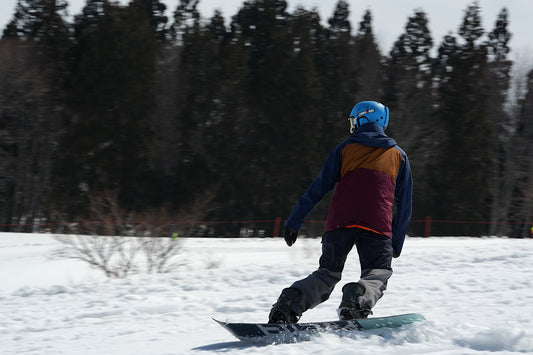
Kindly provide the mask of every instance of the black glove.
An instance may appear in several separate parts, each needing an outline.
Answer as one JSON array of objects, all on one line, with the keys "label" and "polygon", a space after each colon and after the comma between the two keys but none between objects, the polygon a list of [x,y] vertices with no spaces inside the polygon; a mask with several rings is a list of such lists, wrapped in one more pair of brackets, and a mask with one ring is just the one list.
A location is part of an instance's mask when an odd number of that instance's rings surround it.
[{"label": "black glove", "polygon": [[293,229],[289,227],[283,227],[282,232],[281,230],[281,235],[285,240],[288,246],[292,246],[295,242],[297,238],[297,232]]},{"label": "black glove", "polygon": [[394,250],[393,253],[393,258],[398,258],[400,255],[400,253],[399,253]]}]

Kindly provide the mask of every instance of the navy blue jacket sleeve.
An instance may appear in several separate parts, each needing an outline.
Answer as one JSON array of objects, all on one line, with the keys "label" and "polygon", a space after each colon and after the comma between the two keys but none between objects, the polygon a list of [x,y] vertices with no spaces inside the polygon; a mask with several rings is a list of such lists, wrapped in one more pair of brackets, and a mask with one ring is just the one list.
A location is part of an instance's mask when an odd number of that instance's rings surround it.
[{"label": "navy blue jacket sleeve", "polygon": [[405,238],[411,218],[412,210],[412,176],[409,161],[406,154],[400,149],[399,149],[402,153],[403,161],[396,179],[395,202],[396,200],[396,213],[393,220],[392,233],[393,233],[392,240],[394,252],[398,255],[401,253]]},{"label": "navy blue jacket sleeve", "polygon": [[316,205],[323,197],[326,194],[334,188],[339,179],[342,162],[342,143],[330,154],[317,178],[312,183],[304,194],[297,203],[285,224],[285,226],[293,229],[298,232],[309,214]]}]

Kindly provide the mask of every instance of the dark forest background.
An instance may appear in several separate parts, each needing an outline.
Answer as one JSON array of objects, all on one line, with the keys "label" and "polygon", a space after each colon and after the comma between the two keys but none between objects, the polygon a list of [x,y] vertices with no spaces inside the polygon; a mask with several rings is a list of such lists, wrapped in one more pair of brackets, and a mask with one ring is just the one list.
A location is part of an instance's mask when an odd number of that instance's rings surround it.
[{"label": "dark forest background", "polygon": [[[349,3],[340,0],[325,27],[317,9],[298,8],[290,14],[285,0],[246,0],[228,24],[219,11],[206,20],[197,10],[198,0],[177,0],[176,9],[168,9],[158,0],[133,0],[124,6],[107,0],[88,0],[81,13],[66,17],[66,0],[21,0],[0,42],[0,229],[34,231],[33,223],[62,224],[99,217],[95,215],[119,210],[132,216],[157,214],[179,223],[179,218],[210,221],[271,219],[277,216],[287,217],[299,197],[316,176],[330,151],[349,134],[347,117],[354,104],[362,100],[379,100],[391,109],[391,123],[387,131],[409,155],[414,177],[414,219],[453,220],[490,223],[433,226],[432,234],[528,236],[533,213],[533,71],[513,78],[509,50],[508,11],[502,8],[491,29],[482,29],[478,2],[467,5],[457,36],[449,34],[436,43],[427,27],[429,20],[422,9],[414,10],[389,53],[380,53],[373,34],[372,12],[366,11],[357,25],[349,23]],[[325,219],[328,206],[327,198],[313,212],[310,219]],[[410,234],[423,234],[414,223]]]}]

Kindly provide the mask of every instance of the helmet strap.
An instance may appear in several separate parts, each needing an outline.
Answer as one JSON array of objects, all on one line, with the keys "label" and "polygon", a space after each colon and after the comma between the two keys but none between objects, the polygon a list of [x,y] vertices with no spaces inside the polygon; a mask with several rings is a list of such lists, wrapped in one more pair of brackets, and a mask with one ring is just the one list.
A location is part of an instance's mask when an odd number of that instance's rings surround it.
[{"label": "helmet strap", "polygon": [[[369,121],[366,116],[360,116],[362,117],[358,117],[356,121],[356,127],[358,128],[362,126],[363,124],[368,123],[369,123]],[[360,120],[365,119],[366,121],[367,122],[363,122]]]}]

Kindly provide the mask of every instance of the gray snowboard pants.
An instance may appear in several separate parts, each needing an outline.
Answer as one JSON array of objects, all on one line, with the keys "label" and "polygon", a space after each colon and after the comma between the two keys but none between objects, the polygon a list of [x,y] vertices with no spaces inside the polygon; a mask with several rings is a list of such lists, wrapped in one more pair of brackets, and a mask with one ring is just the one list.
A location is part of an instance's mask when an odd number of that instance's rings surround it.
[{"label": "gray snowboard pants", "polygon": [[378,234],[358,228],[341,228],[325,233],[322,239],[322,254],[319,261],[319,268],[314,272],[304,279],[295,282],[291,287],[299,289],[302,295],[298,309],[292,309],[300,315],[307,310],[314,307],[328,299],[335,286],[341,279],[341,275],[348,255],[354,245],[356,246],[361,267],[361,274],[358,283],[364,286],[366,290],[365,294],[357,301],[362,307],[371,309],[382,296],[386,288],[388,280],[393,272],[391,266],[393,251],[391,239],[386,236]]}]

